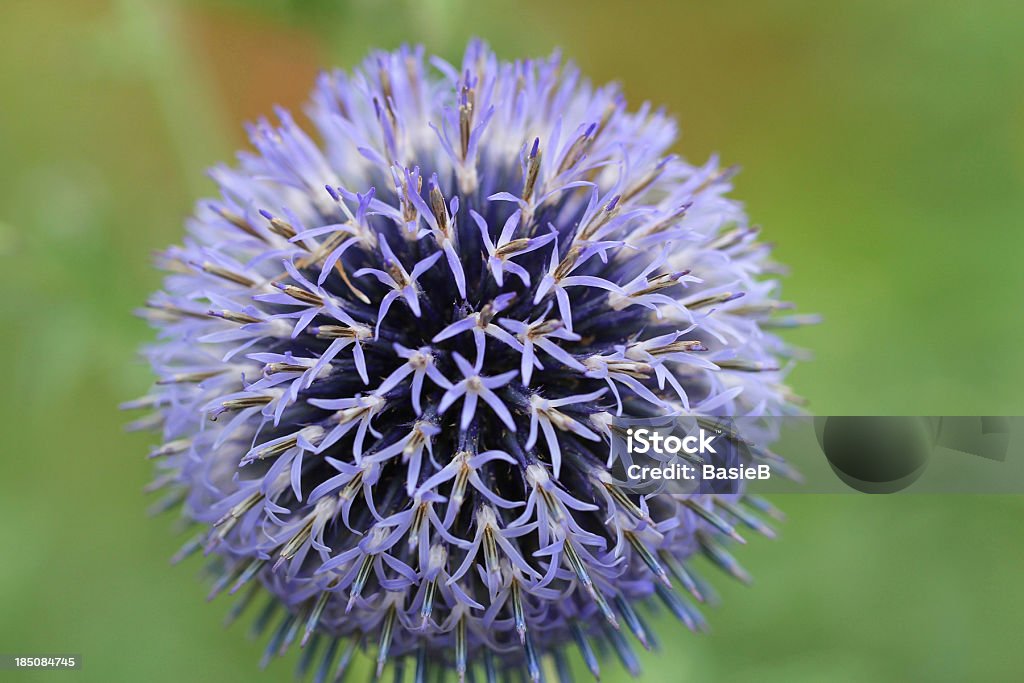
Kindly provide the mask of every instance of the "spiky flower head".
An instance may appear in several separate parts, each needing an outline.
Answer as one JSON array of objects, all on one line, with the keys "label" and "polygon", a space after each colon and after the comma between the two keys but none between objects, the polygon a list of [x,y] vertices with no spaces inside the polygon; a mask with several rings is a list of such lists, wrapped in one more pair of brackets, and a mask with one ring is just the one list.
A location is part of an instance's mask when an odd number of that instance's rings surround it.
[{"label": "spiky flower head", "polygon": [[157,485],[172,489],[164,506],[178,506],[195,533],[180,554],[205,549],[218,576],[213,590],[243,591],[236,613],[259,593],[271,596],[256,628],[271,628],[268,657],[297,642],[307,647],[300,666],[316,665],[321,678],[345,667],[353,650],[368,649],[381,668],[408,662],[421,681],[432,666],[454,670],[460,679],[475,665],[489,678],[518,671],[540,679],[545,657],[566,676],[566,648],[573,643],[596,674],[596,651],[613,650],[630,670],[637,669],[628,634],[649,647],[646,607],[661,605],[694,630],[703,624],[692,603],[706,590],[686,565],[699,552],[739,579],[746,576],[725,549],[737,522],[766,532],[745,496],[638,494],[622,486],[622,469],[609,448],[616,416],[779,414],[792,410],[778,365],[787,348],[768,330],[780,305],[768,252],[737,202],[726,197],[732,173],[713,160],[698,168],[669,153],[677,135],[674,121],[646,104],[632,112],[615,86],[593,87],[561,58],[501,63],[482,43],[472,43],[458,68],[411,48],[373,54],[358,70],[321,74],[308,111],[315,136],[305,133],[285,110],[249,129],[255,151],[211,172],[221,197],[198,206],[183,246],[171,247],[159,257],[167,280],[143,313],[159,330],[160,342],[146,352],[159,379],[152,393],[132,405],[156,408],[141,424],[162,429]]}]

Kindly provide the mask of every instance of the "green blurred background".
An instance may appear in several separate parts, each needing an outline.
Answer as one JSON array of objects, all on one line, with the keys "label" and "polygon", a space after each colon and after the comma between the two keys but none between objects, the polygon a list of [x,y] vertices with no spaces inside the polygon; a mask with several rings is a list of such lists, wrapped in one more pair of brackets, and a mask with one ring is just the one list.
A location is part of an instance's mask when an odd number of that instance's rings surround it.
[{"label": "green blurred background", "polygon": [[[212,192],[202,170],[244,144],[240,124],[278,104],[299,107],[320,65],[352,66],[370,47],[423,41],[430,50],[454,59],[469,35],[482,35],[506,58],[542,54],[559,44],[595,80],[621,79],[633,104],[646,99],[665,104],[682,121],[681,153],[698,162],[714,151],[744,167],[736,189],[792,271],[785,294],[827,322],[792,337],[817,355],[793,374],[793,384],[820,414],[1024,414],[1021,295],[1024,290],[1024,4],[1018,0],[821,2],[531,2],[491,4],[469,0],[419,0],[397,3],[105,0],[3,0],[0,9],[0,277],[5,391],[0,392],[0,652],[78,652],[85,663],[78,672],[0,672],[0,680],[265,681],[290,679],[294,656],[260,674],[256,664],[264,644],[246,640],[244,624],[221,630],[228,602],[206,605],[197,562],[171,569],[167,559],[178,546],[168,518],[146,518],[147,436],[125,434],[117,403],[145,392],[150,374],[134,353],[151,332],[129,312],[160,284],[149,253],[181,238],[181,223],[195,200]],[[713,632],[699,638],[665,623],[662,652],[642,657],[649,680],[736,681],[1024,680],[1021,498],[976,496],[787,496],[775,501],[790,514],[780,541],[751,543],[740,555],[757,579],[752,589],[719,581],[724,603],[708,613]],[[624,681],[627,675],[610,663],[604,681]]]}]

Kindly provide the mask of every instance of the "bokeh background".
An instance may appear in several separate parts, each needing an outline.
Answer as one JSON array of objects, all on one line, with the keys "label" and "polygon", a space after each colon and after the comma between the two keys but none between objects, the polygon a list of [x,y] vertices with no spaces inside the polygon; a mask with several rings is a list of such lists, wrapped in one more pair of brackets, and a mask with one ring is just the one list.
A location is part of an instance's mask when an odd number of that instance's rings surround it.
[{"label": "bokeh background", "polygon": [[[197,562],[171,569],[167,559],[177,547],[169,518],[146,518],[147,436],[124,434],[116,403],[144,393],[151,379],[134,352],[151,332],[129,313],[160,283],[149,254],[181,238],[181,224],[196,199],[212,192],[202,170],[245,144],[240,124],[279,104],[299,108],[319,66],[354,64],[370,47],[422,41],[430,50],[455,59],[468,36],[482,35],[505,57],[540,55],[559,45],[596,80],[621,79],[632,102],[662,102],[683,124],[679,151],[695,162],[714,152],[744,168],[736,189],[792,271],[785,294],[827,322],[793,336],[817,355],[791,377],[818,414],[1024,414],[1024,310],[1024,3],[1014,0],[675,2],[414,0],[402,3],[318,1],[1,0],[0,7],[0,328],[4,380],[0,400],[0,653],[78,652],[84,661],[81,671],[39,674],[0,670],[0,681],[269,681],[290,679],[294,656],[260,674],[256,663],[264,644],[245,639],[245,624],[220,628],[228,603],[206,605]],[[793,496],[774,501],[790,513],[780,541],[754,542],[740,554],[757,579],[753,589],[718,581],[724,602],[709,613],[713,633],[699,638],[665,623],[662,652],[642,657],[649,681],[1018,681],[1024,678],[1021,498],[986,496]],[[604,681],[625,681],[627,676],[610,663]]]}]

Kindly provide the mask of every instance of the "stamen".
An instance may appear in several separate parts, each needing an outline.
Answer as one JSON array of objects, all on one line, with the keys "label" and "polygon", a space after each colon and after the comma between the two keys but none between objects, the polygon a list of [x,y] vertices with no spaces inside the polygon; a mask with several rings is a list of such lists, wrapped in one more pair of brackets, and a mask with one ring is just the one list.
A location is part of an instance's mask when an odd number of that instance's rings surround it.
[{"label": "stamen", "polygon": [[666,550],[660,550],[659,555],[663,564],[668,567],[673,576],[677,579],[684,589],[692,595],[698,602],[704,602],[705,598],[696,580],[683,564],[676,557]]},{"label": "stamen", "polygon": [[696,535],[701,548],[705,555],[717,566],[727,573],[743,583],[751,583],[752,579],[750,575],[723,546],[706,533],[698,531]]},{"label": "stamen", "polygon": [[249,324],[263,322],[263,320],[247,314],[226,310],[227,309],[215,310],[211,309],[206,313],[210,316],[241,324]]},{"label": "stamen", "polygon": [[677,353],[683,353],[707,351],[707,347],[701,342],[696,340],[677,340],[673,342],[662,346],[651,348],[647,350],[651,355],[657,357],[669,355]]},{"label": "stamen", "polygon": [[521,644],[525,644],[527,629],[521,589],[518,580],[514,578],[511,581],[511,593],[514,622]]},{"label": "stamen", "polygon": [[312,636],[309,648],[303,650],[295,669],[295,680],[304,680],[314,659],[316,656],[320,641],[323,637],[321,633],[317,633]]},{"label": "stamen", "polygon": [[275,217],[267,211],[261,210],[260,214],[269,221],[271,231],[280,236],[288,240],[294,237],[297,233],[291,225],[284,221]]},{"label": "stamen", "polygon": [[325,589],[318,598],[310,612],[309,618],[307,619],[303,636],[300,642],[300,647],[305,648],[317,625],[331,595],[332,594]]},{"label": "stamen", "polygon": [[261,591],[262,587],[260,583],[254,583],[249,585],[249,589],[235,602],[229,610],[224,620],[223,624],[226,629],[232,624],[243,614],[254,599]]},{"label": "stamen", "polygon": [[649,279],[646,287],[636,292],[630,294],[635,297],[655,293],[679,284],[680,280],[691,271],[685,270],[674,273],[667,273],[655,276],[654,278]]},{"label": "stamen", "polygon": [[528,204],[531,202],[541,163],[542,156],[539,147],[539,138],[535,138],[534,142],[527,161],[527,167],[522,194],[522,200]]},{"label": "stamen", "polygon": [[257,238],[262,241],[266,241],[264,237],[258,232],[242,217],[218,205],[212,203],[207,206],[222,218],[249,235]]},{"label": "stamen", "polygon": [[783,521],[786,515],[769,502],[759,496],[747,494],[741,498],[741,503],[778,521]]},{"label": "stamen", "polygon": [[260,662],[260,667],[265,668],[269,665],[270,661],[279,651],[286,637],[288,631],[296,620],[296,616],[287,613],[283,619],[269,641]]},{"label": "stamen", "polygon": [[631,236],[632,239],[636,239],[646,237],[660,233],[678,223],[685,215],[688,209],[692,206],[693,202],[687,202],[683,204],[667,217],[656,223],[650,226],[638,229]]},{"label": "stamen", "polygon": [[684,301],[683,304],[686,308],[692,310],[716,304],[729,302],[743,296],[743,292],[734,293],[732,292],[725,292],[691,301]]},{"label": "stamen", "polygon": [[489,648],[485,648],[483,654],[485,675],[486,683],[497,683],[498,680],[494,654]]},{"label": "stamen", "polygon": [[280,551],[279,557],[273,566],[273,570],[276,571],[286,562],[292,559],[307,540],[309,539],[316,516],[312,513],[300,528],[287,542]]},{"label": "stamen", "polygon": [[257,283],[253,280],[245,276],[209,262],[203,262],[195,265],[204,272],[234,283],[247,287],[254,287]]},{"label": "stamen", "polygon": [[228,512],[215,522],[213,526],[215,529],[219,529],[218,534],[222,539],[243,515],[264,499],[264,494],[258,491],[256,491],[231,508]]},{"label": "stamen", "polygon": [[596,680],[600,680],[600,670],[598,661],[595,653],[589,641],[581,628],[576,622],[570,623],[570,628],[578,649],[588,669],[592,674]]},{"label": "stamen", "polygon": [[497,544],[494,537],[494,529],[489,521],[483,531],[483,539],[482,546],[485,563],[485,570],[488,575],[495,575],[499,573],[498,563],[499,559]]},{"label": "stamen", "polygon": [[204,313],[197,311],[188,310],[172,304],[152,301],[148,301],[145,307],[162,313],[169,316],[184,317],[189,317],[201,319],[206,319]]},{"label": "stamen", "polygon": [[619,209],[620,195],[615,195],[605,206],[585,227],[580,230],[579,237],[584,242],[589,241],[601,228],[618,215]]},{"label": "stamen", "polygon": [[184,383],[199,383],[205,380],[226,372],[228,370],[223,368],[222,369],[175,374],[163,379],[157,380],[156,385],[166,385]]},{"label": "stamen", "polygon": [[622,195],[621,202],[627,203],[632,199],[641,194],[650,187],[661,174],[663,168],[666,160],[664,160],[646,174],[638,181],[629,187]]},{"label": "stamen", "polygon": [[356,601],[360,596],[370,574],[375,555],[369,554],[364,557],[364,559],[350,590],[350,596],[346,606],[346,613],[350,612]]},{"label": "stamen", "polygon": [[353,327],[338,325],[321,325],[309,330],[317,337],[323,339],[333,339],[344,338],[360,340],[365,340],[372,336],[372,330],[364,326],[360,325]]},{"label": "stamen", "polygon": [[209,419],[215,422],[223,412],[267,405],[272,401],[274,397],[269,395],[253,395],[227,400],[222,402],[220,407],[215,410],[210,412]]},{"label": "stamen", "polygon": [[438,224],[439,231],[443,237],[451,237],[450,231],[448,211],[445,205],[444,197],[436,183],[431,183],[431,188],[429,193],[430,205],[433,214]]},{"label": "stamen", "polygon": [[635,677],[641,673],[641,668],[634,652],[623,634],[619,630],[606,629],[607,636],[612,645],[614,650],[620,661],[629,673]]},{"label": "stamen", "polygon": [[262,559],[255,559],[248,564],[232,586],[228,592],[233,595],[254,577],[267,562]]},{"label": "stamen", "polygon": [[526,657],[527,673],[533,683],[539,683],[541,676],[541,669],[539,659],[531,637],[527,634],[524,643],[524,648]]},{"label": "stamen", "polygon": [[282,362],[271,362],[264,365],[263,372],[264,376],[270,376],[275,374],[293,372],[304,372],[310,368],[311,366]]},{"label": "stamen", "polygon": [[460,617],[456,625],[455,642],[455,656],[456,670],[459,682],[463,683],[465,679],[467,664],[467,642],[465,617]]},{"label": "stamen", "polygon": [[473,104],[472,89],[468,88],[464,90],[464,99],[459,108],[460,149],[462,161],[466,161],[468,153],[473,115]]},{"label": "stamen", "polygon": [[363,640],[363,636],[357,633],[348,643],[345,650],[338,662],[332,681],[342,681],[352,661],[354,653],[357,647],[357,643]]},{"label": "stamen", "polygon": [[280,606],[280,604],[276,596],[270,595],[263,608],[254,621],[249,631],[249,636],[253,639],[259,638],[264,633],[272,618]]},{"label": "stamen", "polygon": [[530,242],[530,238],[517,238],[499,247],[495,250],[494,255],[499,258],[504,258],[515,253],[516,252],[529,246]]},{"label": "stamen", "polygon": [[725,232],[707,244],[707,248],[717,250],[726,250],[738,244],[746,238],[756,236],[760,230],[760,227],[754,226],[755,227],[737,228]]},{"label": "stamen", "polygon": [[427,681],[430,671],[428,656],[427,646],[425,642],[421,642],[416,652],[416,665],[413,683],[428,683]]},{"label": "stamen", "polygon": [[645,630],[631,604],[621,595],[617,595],[614,599],[617,607],[622,615],[626,624],[629,629],[641,644],[645,650],[650,650],[651,646]]},{"label": "stamen", "polygon": [[694,512],[721,532],[741,544],[747,543],[735,530],[732,526],[722,518],[702,505],[694,499],[689,497],[684,497],[681,501],[683,505]]},{"label": "stamen", "polygon": [[630,544],[648,567],[666,587],[671,587],[671,582],[667,574],[650,550],[634,532],[628,531],[623,531],[624,535]]},{"label": "stamen", "polygon": [[561,162],[555,176],[563,173],[576,165],[576,164],[585,153],[594,139],[594,133],[597,128],[597,124],[591,124],[584,132],[580,134],[567,151]]},{"label": "stamen", "polygon": [[172,557],[170,561],[172,565],[180,563],[181,561],[197,552],[203,545],[203,541],[207,538],[208,534],[205,532],[200,532],[191,538],[184,544],[179,549]]},{"label": "stamen", "polygon": [[283,284],[279,282],[273,282],[273,286],[280,290],[289,296],[301,302],[317,306],[324,306],[324,301],[320,296],[312,293],[302,288],[289,284]]},{"label": "stamen", "polygon": [[702,629],[703,625],[703,620],[698,613],[687,605],[677,594],[661,585],[655,585],[655,591],[659,598],[672,614],[688,628],[692,631],[697,631]]},{"label": "stamen", "polygon": [[607,472],[603,470],[599,470],[599,475],[594,479],[603,486],[616,503],[632,516],[637,519],[653,525],[653,521],[621,488],[610,481],[604,481],[608,476]]},{"label": "stamen", "polygon": [[285,655],[296,638],[306,617],[306,609],[300,609],[291,622],[283,641],[278,652],[279,657]]},{"label": "stamen", "polygon": [[437,580],[435,579],[428,582],[424,595],[424,600],[420,610],[421,622],[421,628],[427,628],[432,613],[433,605],[437,584]]},{"label": "stamen", "polygon": [[192,445],[192,439],[184,438],[171,441],[164,444],[149,453],[149,458],[155,458],[178,454],[187,450]]},{"label": "stamen", "polygon": [[734,504],[717,496],[714,500],[715,504],[741,521],[744,525],[758,533],[768,538],[776,538],[775,530],[770,527],[757,517],[742,507]]},{"label": "stamen", "polygon": [[582,252],[582,245],[575,244],[570,249],[566,255],[557,266],[553,274],[555,281],[560,281],[566,277],[573,268]]},{"label": "stamen", "polygon": [[564,553],[567,561],[581,583],[598,606],[607,621],[615,630],[619,630],[619,624],[612,610],[601,592],[594,583],[571,541],[567,539],[564,545]]},{"label": "stamen", "polygon": [[732,312],[737,315],[744,315],[753,317],[770,315],[776,312],[786,310],[791,310],[795,307],[793,303],[780,301],[767,301],[754,304],[733,307]]},{"label": "stamen", "polygon": [[780,369],[778,365],[758,362],[733,359],[731,360],[725,360],[717,361],[715,365],[724,370],[731,370],[745,372],[774,372]]}]

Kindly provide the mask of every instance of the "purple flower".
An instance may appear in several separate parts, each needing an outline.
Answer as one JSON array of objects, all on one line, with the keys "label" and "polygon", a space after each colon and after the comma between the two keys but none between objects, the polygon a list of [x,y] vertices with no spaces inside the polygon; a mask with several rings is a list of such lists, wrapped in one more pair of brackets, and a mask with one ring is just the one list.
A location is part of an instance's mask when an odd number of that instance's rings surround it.
[{"label": "purple flower", "polygon": [[503,63],[476,41],[458,66],[425,59],[421,48],[374,54],[354,73],[330,72],[319,77],[310,110],[313,138],[284,111],[249,128],[254,150],[211,172],[221,195],[198,206],[183,244],[161,255],[166,281],[144,311],[160,338],[146,353],[159,379],[151,394],[126,406],[154,410],[136,426],[161,428],[165,441],[153,451],[166,508],[178,506],[195,533],[178,556],[204,548],[218,577],[213,592],[242,592],[234,616],[260,594],[270,596],[256,629],[271,629],[268,659],[296,642],[305,647],[299,670],[315,664],[319,681],[345,669],[357,649],[375,653],[378,675],[386,665],[414,667],[420,681],[433,669],[538,680],[546,657],[562,675],[572,646],[596,675],[599,652],[613,651],[631,672],[637,668],[629,633],[645,648],[655,642],[641,608],[660,603],[694,631],[703,624],[692,603],[708,591],[688,565],[698,553],[739,579],[746,576],[727,549],[737,524],[771,533],[755,514],[771,510],[746,495],[639,494],[623,485],[621,461],[610,451],[614,419],[674,414],[771,415],[793,411],[780,363],[789,351],[770,329],[807,320],[780,317],[775,270],[738,202],[726,197],[732,173],[712,161],[696,167],[671,154],[675,122],[646,105],[631,112],[615,86],[594,87],[559,58]]},{"label": "purple flower", "polygon": [[463,397],[463,405],[459,427],[462,432],[466,431],[475,420],[477,403],[480,398],[489,406],[509,431],[515,432],[515,422],[510,412],[495,391],[506,385],[517,373],[514,369],[493,377],[485,377],[481,375],[484,358],[483,353],[478,356],[476,364],[472,366],[457,352],[453,352],[453,358],[458,369],[463,374],[463,378],[447,390],[441,398],[438,408],[438,413],[443,415],[456,399]]}]

